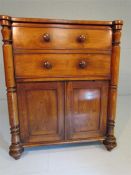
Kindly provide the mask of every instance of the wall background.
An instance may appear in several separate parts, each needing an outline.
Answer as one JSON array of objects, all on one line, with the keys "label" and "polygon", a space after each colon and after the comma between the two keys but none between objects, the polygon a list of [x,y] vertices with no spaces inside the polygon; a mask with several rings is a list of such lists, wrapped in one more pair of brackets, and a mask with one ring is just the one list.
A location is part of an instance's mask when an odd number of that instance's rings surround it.
[{"label": "wall background", "polygon": [[[130,13],[131,11],[131,1],[129,0],[109,0],[111,1],[105,0],[10,0],[0,0],[0,14],[4,14],[12,16],[21,17],[37,17],[67,19],[75,19],[104,20],[108,20],[123,19],[124,21],[124,25],[122,34],[121,55],[120,69],[119,88],[119,92],[118,90],[119,95],[127,95],[131,94],[131,57],[130,59],[131,53],[131,33],[130,35],[131,27]],[[4,80],[4,73],[2,53],[1,45],[2,43],[0,37],[0,99],[6,99],[5,85]]]}]

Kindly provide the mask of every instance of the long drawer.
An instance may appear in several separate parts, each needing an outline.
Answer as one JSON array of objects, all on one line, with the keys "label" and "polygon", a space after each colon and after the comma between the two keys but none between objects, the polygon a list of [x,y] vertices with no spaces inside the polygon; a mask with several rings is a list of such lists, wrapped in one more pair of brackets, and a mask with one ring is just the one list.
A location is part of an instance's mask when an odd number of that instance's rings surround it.
[{"label": "long drawer", "polygon": [[81,26],[69,25],[71,26],[65,25],[43,25],[43,27],[31,27],[27,26],[23,27],[13,27],[13,47],[16,49],[93,49],[110,50],[112,45],[112,39],[111,34],[112,36],[112,31],[109,27]]},{"label": "long drawer", "polygon": [[33,78],[50,77],[48,78],[57,77],[79,77],[83,78],[85,76],[89,76],[87,77],[94,76],[104,76],[109,77],[110,75],[110,68],[111,56],[108,54],[16,54],[14,57],[15,69],[15,73],[17,78]]}]

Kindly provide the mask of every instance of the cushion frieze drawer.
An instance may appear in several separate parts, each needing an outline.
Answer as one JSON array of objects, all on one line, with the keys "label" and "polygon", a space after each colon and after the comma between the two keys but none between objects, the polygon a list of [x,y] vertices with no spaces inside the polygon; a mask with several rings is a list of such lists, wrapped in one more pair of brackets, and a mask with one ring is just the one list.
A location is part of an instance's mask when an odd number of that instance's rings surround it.
[{"label": "cushion frieze drawer", "polygon": [[71,26],[61,25],[62,26],[57,25],[56,24],[54,28],[51,24],[50,27],[46,27],[46,24],[45,27],[13,27],[13,47],[16,49],[93,49],[110,50],[112,45],[112,37],[111,39],[112,32],[111,28],[107,27],[101,27],[95,26],[97,27],[91,26],[87,27],[83,26],[83,27],[79,26],[75,26],[69,25]]},{"label": "cushion frieze drawer", "polygon": [[49,78],[56,77],[78,77],[89,76],[87,77],[94,76],[102,76],[109,77],[110,75],[110,68],[111,56],[107,54],[19,54],[14,56],[15,68],[15,73],[17,78],[35,78],[40,77],[38,78],[47,77],[51,77]]}]

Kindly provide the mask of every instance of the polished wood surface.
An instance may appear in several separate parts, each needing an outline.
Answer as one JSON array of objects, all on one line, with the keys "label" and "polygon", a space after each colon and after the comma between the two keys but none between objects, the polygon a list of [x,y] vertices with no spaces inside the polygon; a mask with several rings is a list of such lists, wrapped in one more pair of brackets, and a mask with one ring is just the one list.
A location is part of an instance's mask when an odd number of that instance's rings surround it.
[{"label": "polished wood surface", "polygon": [[[12,17],[5,15],[0,15],[0,20],[8,20],[15,23],[17,22],[22,23],[24,22],[29,23],[52,23],[61,24],[59,23],[64,24],[73,24],[88,25],[88,24],[91,25],[103,25],[101,26],[105,25],[110,26],[108,25],[112,26],[113,22],[114,21],[103,21],[87,20],[71,20],[59,19],[55,19],[39,18],[30,18],[16,17]],[[121,24],[123,24],[123,21],[121,20],[116,20]]]},{"label": "polished wood surface", "polygon": [[[111,36],[112,32],[111,28],[105,27],[107,28],[88,26],[90,27],[83,27],[68,25],[69,26],[61,25],[46,25],[46,24],[42,26],[44,27],[32,27],[31,25],[27,27],[13,27],[13,47],[19,49],[70,49],[85,49],[89,48],[96,49],[101,49],[106,50],[111,49],[112,40]],[[81,43],[80,40],[80,39],[82,35],[85,39]]]},{"label": "polished wood surface", "polygon": [[[92,76],[92,77],[96,76],[107,77],[107,79],[110,75],[110,73],[111,55],[109,54],[16,54],[14,57],[15,71],[16,77],[19,78],[38,78],[47,77],[51,78],[56,77],[73,77],[80,76],[78,77],[87,76]],[[83,62],[85,63],[85,66],[82,66]]]},{"label": "polished wood surface", "polygon": [[[51,24],[49,23],[53,24],[51,23],[60,24],[72,24],[87,25],[96,25],[100,26],[98,25],[103,26],[103,25],[107,26],[111,26],[113,22],[111,21],[103,21],[87,20],[72,20],[58,19],[54,19],[38,18],[18,18],[15,17],[11,18],[11,21],[14,22],[22,22],[29,23],[27,22],[38,23],[47,23]],[[119,20],[119,23],[123,24],[121,23],[123,23],[122,20]],[[5,15],[4,18],[6,18]],[[6,17],[9,18],[11,17]]]},{"label": "polished wood surface", "polygon": [[34,18],[18,18],[2,15],[0,17],[0,23],[2,27],[3,45],[3,52],[8,101],[9,115],[11,130],[11,138],[10,155],[16,159],[20,158],[24,147],[38,146],[56,144],[75,143],[92,141],[103,141],[108,151],[111,150],[116,146],[116,140],[114,133],[116,106],[118,79],[120,51],[120,39],[123,22],[120,20],[110,21],[57,20]]},{"label": "polished wood surface", "polygon": [[18,97],[19,113],[21,136],[22,143],[31,142],[48,141],[52,141],[63,140],[64,138],[64,84],[60,82],[53,82],[51,83],[46,82],[42,83],[18,83],[17,86]]},{"label": "polished wood surface", "polygon": [[70,139],[82,139],[87,138],[104,136],[106,132],[106,120],[107,120],[106,116],[107,112],[108,82],[100,81],[89,82],[81,81],[72,81],[74,82],[69,82],[67,85],[67,103],[66,128],[67,138]]},{"label": "polished wood surface", "polygon": [[110,86],[109,95],[108,112],[108,116],[107,133],[107,138],[104,142],[105,145],[110,152],[114,147],[116,147],[117,146],[116,139],[114,135],[115,118],[116,114],[116,107],[117,97],[118,79],[119,69],[120,51],[120,40],[121,36],[122,24],[121,24],[117,21],[116,20],[113,24],[113,42],[112,51],[111,68],[111,75]]},{"label": "polished wood surface", "polygon": [[14,72],[13,55],[11,41],[12,43],[12,37],[11,26],[10,22],[7,21],[1,22],[2,28],[2,30],[1,30],[3,38],[3,53],[4,63],[5,75],[5,79],[7,90],[8,109],[10,126],[11,136],[11,144],[9,150],[9,154],[15,158],[15,159],[19,159],[23,150],[23,148],[21,144],[19,132],[19,124],[18,113],[17,102],[16,85]]}]

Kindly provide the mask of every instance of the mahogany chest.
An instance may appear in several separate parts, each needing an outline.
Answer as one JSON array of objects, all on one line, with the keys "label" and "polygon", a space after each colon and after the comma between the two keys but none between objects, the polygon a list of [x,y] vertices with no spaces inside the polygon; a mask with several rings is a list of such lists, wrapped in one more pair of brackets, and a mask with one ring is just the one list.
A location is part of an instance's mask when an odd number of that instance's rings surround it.
[{"label": "mahogany chest", "polygon": [[16,18],[8,16],[0,16],[0,23],[2,27],[3,45],[3,54],[5,70],[9,115],[11,130],[11,144],[9,154],[16,159],[19,159],[25,147],[70,143],[85,142],[102,141],[108,150],[112,150],[116,145],[116,140],[114,135],[114,131],[116,104],[118,77],[120,50],[120,43],[121,31],[123,22],[121,20],[111,21],[96,21],[64,20],[39,19],[35,18]]}]

